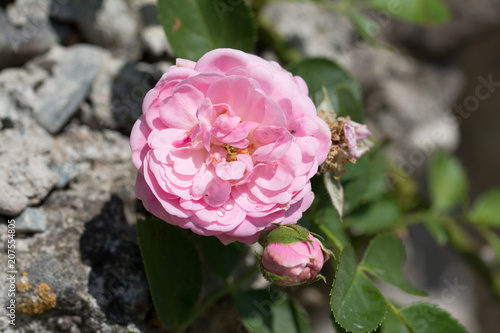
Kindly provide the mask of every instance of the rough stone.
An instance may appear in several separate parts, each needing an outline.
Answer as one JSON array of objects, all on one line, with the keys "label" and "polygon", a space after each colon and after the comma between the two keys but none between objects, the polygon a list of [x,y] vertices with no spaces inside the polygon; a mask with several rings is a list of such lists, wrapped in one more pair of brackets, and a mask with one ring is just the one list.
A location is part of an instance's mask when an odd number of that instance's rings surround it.
[{"label": "rough stone", "polygon": [[46,51],[54,44],[58,41],[58,37],[51,25],[47,9],[42,2],[31,0],[26,0],[22,1],[17,1],[7,6],[5,11],[0,7],[0,50],[0,69],[12,66],[18,66],[23,64],[30,59]]},{"label": "rough stone", "polygon": [[[79,30],[85,39],[92,43],[106,48],[111,50],[113,54],[127,60],[135,60],[139,59],[142,53],[142,49],[139,36],[139,20],[138,16],[130,7],[127,1],[121,0],[109,0],[105,1],[92,1],[96,4],[94,7],[95,11],[89,10],[85,10],[77,13],[76,24]],[[78,11],[87,6],[78,6]]]},{"label": "rough stone", "polygon": [[42,208],[37,208],[27,207],[20,216],[16,218],[16,231],[27,233],[33,233],[42,232],[47,229],[47,218],[45,213]]},{"label": "rough stone", "polygon": [[51,133],[58,133],[62,128],[78,109],[80,104],[86,96],[90,89],[91,84],[99,73],[101,51],[97,48],[92,46],[82,45],[76,45],[65,49],[55,48],[45,57],[38,59],[38,63],[45,63],[51,65],[52,76],[44,81],[37,93],[39,101],[35,110],[36,116],[41,125]]},{"label": "rough stone", "polygon": [[[127,138],[111,130],[96,131],[73,122],[56,139],[52,146],[50,158],[55,165],[71,164],[76,166],[79,171],[75,178],[63,188],[52,191],[43,204],[47,220],[47,231],[27,238],[18,238],[16,255],[18,272],[26,272],[31,286],[46,284],[57,297],[57,306],[37,315],[17,314],[15,332],[122,332],[130,329],[140,332],[158,332],[152,323],[152,305],[139,251],[135,230],[136,202],[134,191],[135,170],[130,161],[131,155]],[[5,285],[0,285],[0,295],[6,295]],[[5,309],[0,307],[0,317],[4,317]],[[0,328],[7,327],[6,323],[0,322]],[[0,223],[1,232],[6,224]],[[4,266],[4,256],[0,262]]]},{"label": "rough stone", "polygon": [[44,199],[55,184],[57,180],[57,175],[51,171],[48,165],[50,164],[50,152],[54,145],[52,138],[45,133],[41,128],[28,119],[24,119],[26,123],[18,125],[19,127],[7,129],[0,131],[0,182],[2,190],[0,193],[0,214],[11,216],[17,215],[28,205],[35,205],[40,203]]},{"label": "rough stone", "polygon": [[160,63],[153,65],[145,63],[140,63],[134,64],[115,59],[110,56],[106,56],[102,70],[92,86],[89,98],[91,105],[82,112],[82,121],[87,124],[94,127],[118,129],[125,133],[129,133],[135,121],[142,112],[142,101],[145,95],[156,83],[169,66],[169,63]]},{"label": "rough stone", "polygon": [[63,164],[56,165],[51,168],[51,170],[58,174],[58,180],[56,184],[56,188],[61,189],[67,186],[70,181],[76,177],[79,171],[77,166],[71,163],[61,163]]},{"label": "rough stone", "polygon": [[168,41],[163,28],[159,20],[158,13],[155,0],[143,0],[136,4],[139,9],[142,25],[141,34],[141,38],[144,48],[146,54],[154,59],[161,59],[168,55],[169,56],[173,57],[174,53]]}]

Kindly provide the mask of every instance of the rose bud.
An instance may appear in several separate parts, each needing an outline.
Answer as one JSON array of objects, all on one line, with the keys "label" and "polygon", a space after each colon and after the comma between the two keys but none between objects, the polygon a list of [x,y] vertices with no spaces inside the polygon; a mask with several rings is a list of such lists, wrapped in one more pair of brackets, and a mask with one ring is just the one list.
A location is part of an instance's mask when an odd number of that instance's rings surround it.
[{"label": "rose bud", "polygon": [[281,286],[291,286],[299,284],[308,284],[324,278],[322,275],[318,275],[324,263],[329,257],[330,251],[324,248],[320,241],[309,233],[307,229],[297,225],[287,225],[281,226],[269,233],[266,242],[263,253],[260,259],[262,272],[266,279]]}]

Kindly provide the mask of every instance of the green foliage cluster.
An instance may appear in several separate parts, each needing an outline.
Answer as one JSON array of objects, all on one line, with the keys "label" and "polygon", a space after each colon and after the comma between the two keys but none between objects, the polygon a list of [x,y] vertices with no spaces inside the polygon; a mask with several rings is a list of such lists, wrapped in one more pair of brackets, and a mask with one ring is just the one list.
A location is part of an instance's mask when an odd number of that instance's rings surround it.
[{"label": "green foliage cluster", "polygon": [[[375,281],[383,281],[413,295],[422,296],[426,295],[409,283],[401,270],[406,256],[403,244],[396,235],[404,233],[409,226],[417,223],[425,225],[439,244],[452,246],[481,273],[496,296],[500,298],[500,240],[493,229],[500,226],[500,188],[486,193],[470,205],[467,197],[468,183],[463,167],[454,157],[444,153],[435,154],[428,168],[429,202],[419,197],[416,186],[410,177],[387,160],[385,143],[380,142],[354,164],[349,164],[339,182],[327,175],[313,178],[313,189],[317,198],[299,223],[323,237],[334,254],[335,260],[329,261],[336,273],[331,290],[332,324],[338,332],[431,333],[465,332],[464,328],[445,311],[433,305],[419,302],[401,308],[385,297],[377,287]],[[242,263],[249,250],[247,246],[235,243],[225,246],[213,237],[201,237],[153,218],[137,221],[138,237],[157,316],[164,325],[181,332],[222,296],[231,295],[241,316],[241,324],[250,333],[310,333],[310,325],[304,309],[285,291],[273,288],[264,290],[249,288],[247,282],[258,274],[257,264],[246,271]],[[254,0],[251,8],[244,0],[159,0],[158,7],[161,21],[173,49],[178,57],[194,60],[214,48],[227,47],[253,52],[257,41],[272,48],[282,61],[290,62],[288,70],[304,78],[308,85],[311,97],[318,106],[327,98],[340,116],[347,116],[360,123],[363,119],[362,99],[359,85],[342,67],[328,59],[304,59],[281,40],[258,15],[260,7],[271,0]],[[445,22],[451,15],[441,0],[343,0],[335,2],[316,0],[322,6],[345,13],[367,42],[375,42],[374,22],[363,11],[373,8],[394,18],[421,24],[437,24]],[[478,257],[478,238],[470,237],[471,228],[495,249],[499,264],[492,269]],[[221,288],[202,297],[203,283],[208,278],[215,278]]]}]

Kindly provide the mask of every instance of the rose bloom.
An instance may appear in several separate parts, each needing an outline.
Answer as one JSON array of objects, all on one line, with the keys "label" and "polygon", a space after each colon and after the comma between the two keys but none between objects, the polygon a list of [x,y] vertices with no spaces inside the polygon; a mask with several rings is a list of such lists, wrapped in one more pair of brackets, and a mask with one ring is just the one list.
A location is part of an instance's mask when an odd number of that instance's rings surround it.
[{"label": "rose bloom", "polygon": [[277,243],[270,243],[265,246],[261,259],[262,268],[268,273],[273,274],[267,278],[277,284],[283,286],[289,286],[306,283],[314,282],[323,266],[325,259],[328,259],[328,254],[324,253],[318,240],[309,233],[308,237],[310,241],[304,241],[287,244]]},{"label": "rose bloom", "polygon": [[245,243],[256,243],[261,231],[274,228],[276,224],[295,224],[312,202],[313,196],[309,179],[317,172],[318,167],[326,158],[331,143],[329,127],[316,115],[316,107],[308,96],[308,88],[302,79],[287,72],[276,63],[234,49],[216,49],[206,54],[197,62],[180,59],[162,77],[154,88],[146,94],[143,104],[143,113],[133,127],[130,140],[134,164],[137,169],[136,195],[151,213],[171,224],[190,229],[201,235],[218,237],[225,244],[236,240]]}]

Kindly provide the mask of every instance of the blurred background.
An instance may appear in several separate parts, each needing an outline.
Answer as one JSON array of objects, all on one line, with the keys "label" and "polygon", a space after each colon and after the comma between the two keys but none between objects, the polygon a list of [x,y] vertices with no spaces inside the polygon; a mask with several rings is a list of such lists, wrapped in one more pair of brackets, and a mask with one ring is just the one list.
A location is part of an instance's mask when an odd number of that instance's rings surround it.
[{"label": "blurred background", "polygon": [[[17,230],[17,271],[27,273],[17,279],[33,287],[18,295],[18,304],[36,304],[20,308],[15,330],[7,325],[4,306],[0,307],[0,332],[122,332],[128,329],[143,332],[163,331],[155,322],[149,293],[135,234],[135,218],[144,212],[134,193],[135,171],[130,160],[128,136],[135,120],[140,115],[142,98],[175,60],[158,18],[155,0],[0,0],[0,245],[2,249],[1,265],[6,268],[7,221],[15,218]],[[390,155],[397,168],[412,176],[419,183],[421,193],[426,193],[426,167],[430,156],[439,149],[455,153],[464,165],[471,182],[469,191],[471,198],[500,185],[500,0],[445,0],[451,11],[451,20],[444,24],[423,26],[402,22],[383,11],[365,11],[375,43],[365,42],[346,15],[311,2],[270,2],[260,8],[261,16],[286,44],[305,55],[326,57],[344,66],[359,82],[363,92],[366,121],[376,138],[390,141]],[[433,301],[449,310],[472,333],[500,332],[500,306],[477,275],[452,251],[436,244],[426,230],[415,226],[405,238],[409,258],[406,266],[408,275],[415,284],[429,292]],[[315,333],[331,332],[326,287],[314,286],[299,290],[295,295],[309,311],[313,319]],[[234,332],[238,319],[228,299],[223,299],[209,317],[204,317],[189,332]],[[254,52],[270,60],[281,59],[262,41]],[[41,301],[37,289],[42,283],[50,286],[45,299],[57,298],[57,303]],[[387,286],[382,289],[403,304],[410,300]],[[480,255],[488,262],[495,262],[494,253],[485,245]],[[7,286],[2,279],[0,283],[0,304],[7,302]]]}]

